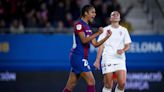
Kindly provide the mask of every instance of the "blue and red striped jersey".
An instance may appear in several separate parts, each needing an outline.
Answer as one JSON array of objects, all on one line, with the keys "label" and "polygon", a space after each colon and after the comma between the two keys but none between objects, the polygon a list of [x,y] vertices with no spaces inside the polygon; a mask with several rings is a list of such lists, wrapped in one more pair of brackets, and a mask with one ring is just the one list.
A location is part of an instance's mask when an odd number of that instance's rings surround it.
[{"label": "blue and red striped jersey", "polygon": [[88,54],[90,46],[90,42],[85,44],[82,43],[80,38],[78,34],[80,32],[84,32],[85,37],[89,37],[92,33],[92,32],[89,25],[81,19],[75,24],[74,29],[73,38],[73,42],[72,51],[70,51],[74,54],[80,55],[84,57],[86,60],[88,58]]}]

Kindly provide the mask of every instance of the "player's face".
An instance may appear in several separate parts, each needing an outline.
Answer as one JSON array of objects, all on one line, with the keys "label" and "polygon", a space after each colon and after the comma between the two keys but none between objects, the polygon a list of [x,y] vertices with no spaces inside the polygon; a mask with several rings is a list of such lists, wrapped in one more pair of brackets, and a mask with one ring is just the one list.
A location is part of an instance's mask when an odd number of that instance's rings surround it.
[{"label": "player's face", "polygon": [[95,8],[90,9],[87,13],[87,18],[89,22],[93,22],[96,15],[96,11]]},{"label": "player's face", "polygon": [[112,22],[119,22],[120,20],[120,13],[116,11],[115,11],[111,13],[110,20]]}]

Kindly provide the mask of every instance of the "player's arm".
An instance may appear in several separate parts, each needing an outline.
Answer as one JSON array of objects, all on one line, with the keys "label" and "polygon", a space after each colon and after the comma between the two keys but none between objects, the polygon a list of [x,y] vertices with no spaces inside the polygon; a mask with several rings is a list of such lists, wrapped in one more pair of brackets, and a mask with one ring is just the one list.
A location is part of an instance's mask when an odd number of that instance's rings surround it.
[{"label": "player's arm", "polygon": [[123,49],[124,52],[128,50],[129,50],[130,46],[130,43],[126,44],[125,43],[125,47]]},{"label": "player's arm", "polygon": [[93,46],[96,47],[100,46],[102,44],[111,36],[112,32],[110,31],[111,30],[107,31],[107,33],[105,37],[101,40],[98,42],[97,43],[96,39],[93,39],[92,42]]},{"label": "player's arm", "polygon": [[85,35],[83,31],[79,32],[78,34],[83,44],[85,44],[93,40],[94,39],[103,32],[103,28],[101,26],[98,31],[98,32],[95,33],[88,37],[85,37]]},{"label": "player's arm", "polygon": [[99,46],[96,59],[94,63],[94,66],[97,67],[95,68],[99,70],[100,68],[100,61],[104,47],[103,43],[102,45]]},{"label": "player's arm", "polygon": [[128,50],[129,50],[130,46],[130,43],[126,43],[128,44],[125,44],[124,48],[120,50],[117,51],[118,55],[119,53],[120,55]]}]

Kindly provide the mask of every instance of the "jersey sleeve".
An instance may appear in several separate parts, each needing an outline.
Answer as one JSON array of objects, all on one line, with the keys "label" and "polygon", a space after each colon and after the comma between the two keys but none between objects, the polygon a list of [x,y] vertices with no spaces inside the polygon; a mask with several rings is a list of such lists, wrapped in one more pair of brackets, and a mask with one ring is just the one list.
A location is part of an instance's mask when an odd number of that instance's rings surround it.
[{"label": "jersey sleeve", "polygon": [[76,23],[74,29],[75,33],[83,32],[84,30],[83,29],[83,25],[79,23],[77,25]]},{"label": "jersey sleeve", "polygon": [[125,29],[125,33],[124,44],[127,44],[132,42],[128,31],[129,30]]}]

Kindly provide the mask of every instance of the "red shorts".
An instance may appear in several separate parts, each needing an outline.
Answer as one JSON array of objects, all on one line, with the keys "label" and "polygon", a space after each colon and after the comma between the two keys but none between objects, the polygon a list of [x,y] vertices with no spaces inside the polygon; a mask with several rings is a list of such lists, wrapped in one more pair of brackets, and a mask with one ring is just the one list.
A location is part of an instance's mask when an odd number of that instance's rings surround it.
[{"label": "red shorts", "polygon": [[116,81],[117,77],[116,72],[115,74],[114,72],[112,77],[114,81],[115,79]]}]

